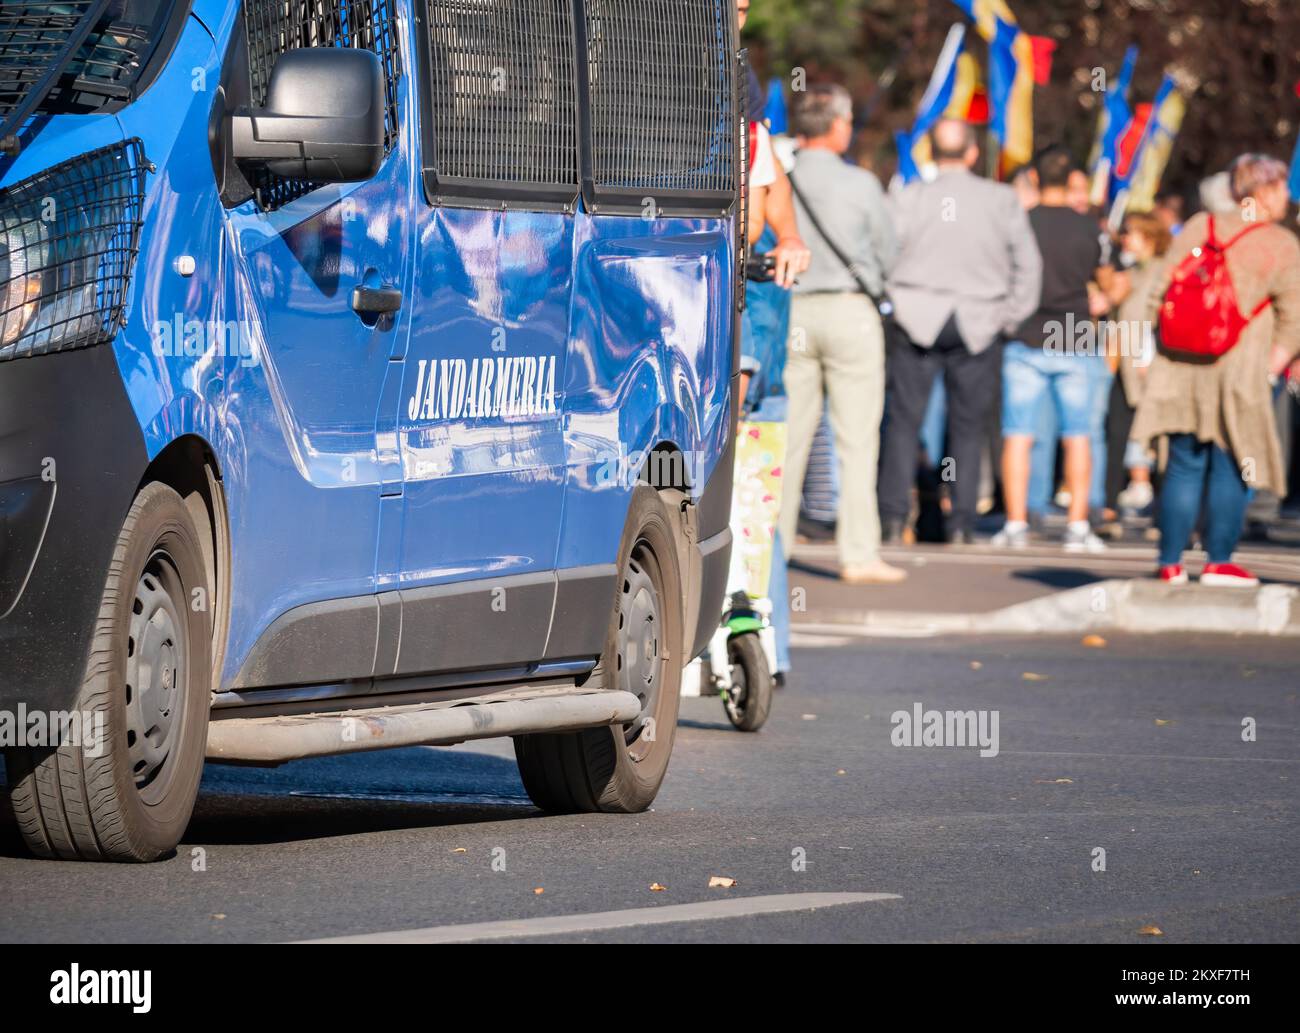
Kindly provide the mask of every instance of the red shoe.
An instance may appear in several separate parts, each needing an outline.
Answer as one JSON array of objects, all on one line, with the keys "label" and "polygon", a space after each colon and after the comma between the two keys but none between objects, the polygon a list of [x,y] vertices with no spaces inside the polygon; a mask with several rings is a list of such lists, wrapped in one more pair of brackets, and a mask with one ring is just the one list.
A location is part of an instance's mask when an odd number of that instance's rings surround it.
[{"label": "red shoe", "polygon": [[1259,585],[1259,579],[1246,569],[1237,565],[1229,563],[1207,563],[1199,579],[1200,584],[1209,586],[1222,587],[1251,587]]},{"label": "red shoe", "polygon": [[1188,583],[1188,575],[1184,567],[1180,564],[1171,564],[1163,566],[1159,569],[1158,574],[1159,579],[1166,584],[1175,585],[1184,585]]}]

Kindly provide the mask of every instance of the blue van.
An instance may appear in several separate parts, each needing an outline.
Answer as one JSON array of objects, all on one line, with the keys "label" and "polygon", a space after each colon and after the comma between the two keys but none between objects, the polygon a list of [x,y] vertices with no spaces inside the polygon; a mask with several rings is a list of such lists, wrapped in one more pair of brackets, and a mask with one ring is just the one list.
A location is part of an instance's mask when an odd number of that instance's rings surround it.
[{"label": "blue van", "polygon": [[682,667],[702,650],[718,620],[727,573],[743,235],[744,142],[733,0],[6,0],[0,8],[0,735],[16,821],[35,854],[66,859],[152,860],[172,851],[185,831],[206,759],[260,765],[347,751],[512,736],[524,785],[538,806],[553,811],[638,812],[656,797],[673,745]]}]

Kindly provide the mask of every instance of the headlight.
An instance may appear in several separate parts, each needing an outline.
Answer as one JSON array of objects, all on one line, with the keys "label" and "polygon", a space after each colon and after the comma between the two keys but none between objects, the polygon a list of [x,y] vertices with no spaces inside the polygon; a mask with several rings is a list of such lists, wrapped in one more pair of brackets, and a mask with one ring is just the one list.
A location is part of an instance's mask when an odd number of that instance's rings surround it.
[{"label": "headlight", "polygon": [[14,343],[23,333],[36,310],[42,287],[42,269],[46,263],[45,236],[39,224],[30,222],[12,227],[0,227],[0,339],[0,350]]},{"label": "headlight", "polygon": [[124,319],[127,286],[139,244],[145,163],[139,139],[83,154],[0,191],[0,361],[97,345],[111,341]]}]

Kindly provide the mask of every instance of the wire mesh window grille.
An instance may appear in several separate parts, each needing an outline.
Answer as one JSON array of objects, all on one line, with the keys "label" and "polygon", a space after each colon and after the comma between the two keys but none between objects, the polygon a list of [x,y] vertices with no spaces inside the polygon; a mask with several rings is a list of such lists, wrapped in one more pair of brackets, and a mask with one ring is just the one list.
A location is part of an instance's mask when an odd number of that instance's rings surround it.
[{"label": "wire mesh window grille", "polygon": [[572,199],[577,193],[577,125],[572,0],[427,0],[425,33],[428,58],[426,164],[435,179],[434,192],[489,197],[512,193],[525,194],[531,189]]},{"label": "wire mesh window grille", "polygon": [[141,142],[136,139],[82,154],[0,191],[0,361],[82,348],[111,341],[124,319],[127,287],[138,250],[144,190],[145,163]]},{"label": "wire mesh window grille", "polygon": [[[386,88],[384,136],[385,153],[391,153],[399,132],[397,93],[401,71],[394,17],[394,0],[244,0],[244,15],[252,106],[264,106],[276,57],[287,51],[307,47],[353,47],[367,49],[378,55],[383,65]],[[320,184],[282,178],[262,171],[253,184],[262,208],[275,209],[315,189]]]},{"label": "wire mesh window grille", "polygon": [[[66,65],[56,83],[37,109],[41,113],[89,113],[127,102],[157,45],[164,35],[174,8],[174,0],[112,0]],[[6,0],[0,5],[0,119],[14,108],[56,59],[79,21],[96,6],[92,0],[71,0],[67,2],[29,2]]]},{"label": "wire mesh window grille", "polygon": [[727,198],[736,190],[738,113],[733,109],[735,62],[730,42],[730,0],[584,0],[589,92],[592,176],[596,193],[635,190],[671,198],[672,194]]},{"label": "wire mesh window grille", "polygon": [[39,84],[63,53],[79,23],[97,5],[91,0],[71,0],[65,3],[26,3],[5,1],[0,7],[0,122],[6,120],[31,90]]}]

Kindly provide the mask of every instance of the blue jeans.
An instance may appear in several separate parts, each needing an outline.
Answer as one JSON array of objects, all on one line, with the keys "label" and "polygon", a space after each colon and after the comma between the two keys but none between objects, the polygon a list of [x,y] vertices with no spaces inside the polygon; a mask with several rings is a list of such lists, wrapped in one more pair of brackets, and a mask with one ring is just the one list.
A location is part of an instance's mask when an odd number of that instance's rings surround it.
[{"label": "blue jeans", "polygon": [[1094,361],[1090,357],[1051,355],[1017,341],[1005,345],[1003,357],[1003,385],[1002,430],[1004,435],[1033,436],[1026,507],[1031,513],[1040,515],[1047,511],[1053,496],[1057,436],[1084,436],[1092,433],[1092,385],[1087,364]]},{"label": "blue jeans", "polygon": [[1090,510],[1097,511],[1104,509],[1106,504],[1106,481],[1108,452],[1107,425],[1111,388],[1114,374],[1102,356],[1086,357],[1092,387],[1090,421],[1091,478],[1089,500]]},{"label": "blue jeans", "polygon": [[1041,516],[1047,512],[1053,501],[1055,485],[1055,465],[1058,436],[1058,424],[1055,407],[1047,404],[1040,404],[1031,452],[1031,461],[1027,497],[1027,508],[1030,513]]},{"label": "blue jeans", "polygon": [[1159,524],[1161,535],[1159,562],[1162,567],[1179,563],[1197,523],[1204,498],[1206,509],[1204,545],[1210,563],[1228,563],[1238,543],[1251,493],[1231,455],[1213,444],[1199,441],[1191,434],[1170,435],[1168,464],[1160,494]]},{"label": "blue jeans", "polygon": [[936,375],[921,428],[921,441],[930,466],[937,469],[943,461],[947,421],[947,395],[943,377]]},{"label": "blue jeans", "polygon": [[[777,532],[774,538],[771,572],[769,584],[769,596],[772,603],[772,624],[774,629],[778,672],[785,673],[791,669],[790,654],[791,617],[786,558],[781,537]],[[784,395],[765,397],[750,417],[753,422],[785,422],[787,417],[787,400]]]},{"label": "blue jeans", "polygon": [[1062,436],[1088,436],[1091,431],[1091,382],[1086,363],[1092,360],[1080,356],[1054,355],[1020,342],[1009,342],[1003,351],[1002,431],[1005,436],[1037,436],[1040,408],[1048,398],[1054,405]]},{"label": "blue jeans", "polygon": [[[1089,404],[1091,471],[1089,506],[1094,510],[1104,509],[1108,448],[1106,425],[1108,415],[1110,391],[1114,375],[1101,357],[1080,357],[1076,360],[1086,363],[1091,387]],[[1040,403],[1031,455],[1031,468],[1028,492],[1028,510],[1037,514],[1045,513],[1053,497],[1053,475],[1059,424],[1054,406]]]},{"label": "blue jeans", "polygon": [[[783,394],[782,376],[786,362],[786,351],[791,308],[791,292],[771,282],[750,282],[746,289],[747,304],[744,313],[742,335],[742,367],[753,374],[749,397]],[[765,252],[775,245],[776,239],[769,226],[756,246],[758,252]]]}]

